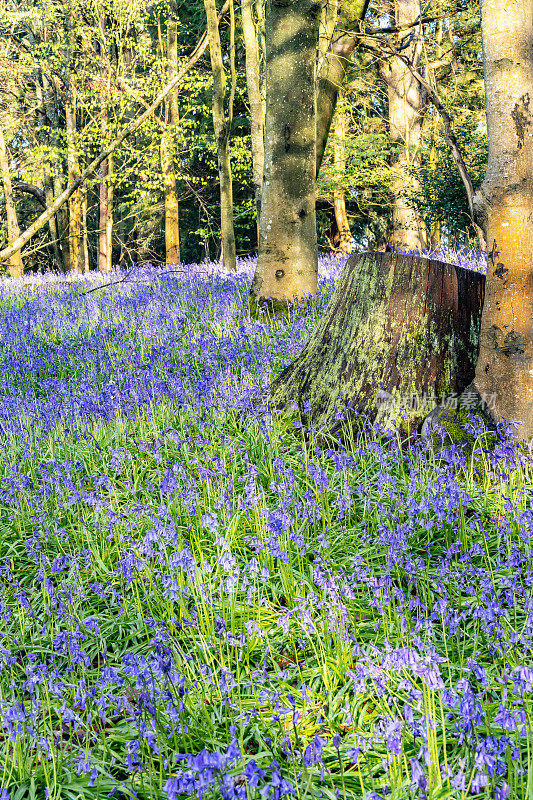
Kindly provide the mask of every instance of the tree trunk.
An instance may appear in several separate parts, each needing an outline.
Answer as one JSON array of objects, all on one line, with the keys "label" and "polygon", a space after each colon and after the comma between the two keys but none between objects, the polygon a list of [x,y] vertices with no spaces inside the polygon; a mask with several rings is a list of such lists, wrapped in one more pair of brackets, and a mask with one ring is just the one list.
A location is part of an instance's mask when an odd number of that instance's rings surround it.
[{"label": "tree trunk", "polygon": [[[166,128],[161,136],[160,149],[161,165],[165,194],[165,243],[166,263],[175,265],[181,263],[179,232],[179,210],[174,162],[175,144],[175,136],[179,120],[177,87],[168,96],[166,100]],[[167,25],[167,61],[169,69],[169,79],[177,73],[178,56],[177,43],[177,20],[169,18]]]},{"label": "tree trunk", "polygon": [[213,119],[217,151],[220,188],[221,230],[222,256],[224,267],[230,271],[236,271],[236,251],[233,222],[233,199],[229,141],[231,122],[225,119],[224,106],[224,100],[226,92],[226,77],[223,63],[215,0],[204,0],[207,20],[207,29],[213,78]]},{"label": "tree trunk", "polygon": [[251,289],[250,310],[254,314],[257,302],[282,309],[290,302],[316,293],[318,262],[316,231],[315,191],[316,151],[315,147],[316,125],[315,65],[318,38],[320,3],[313,0],[295,0],[289,5],[282,0],[268,0],[266,11],[266,82],[267,90],[265,124],[265,171],[262,196],[258,262]]},{"label": "tree trunk", "polygon": [[482,26],[488,143],[488,166],[484,181],[474,200],[479,222],[483,225],[489,253],[487,272],[487,291],[481,326],[480,352],[475,377],[475,385],[481,396],[493,398],[492,413],[497,420],[522,421],[517,434],[522,439],[533,437],[533,46],[533,5],[530,0],[517,0],[513,3],[496,0],[482,0]]},{"label": "tree trunk", "polygon": [[352,238],[346,208],[346,202],[344,184],[346,161],[346,149],[347,115],[339,96],[335,115],[334,130],[334,159],[336,188],[333,193],[334,199],[334,210],[339,239],[337,249],[340,254],[347,255],[352,252]]},{"label": "tree trunk", "polygon": [[[43,89],[41,85],[42,75],[40,69],[35,80],[36,99],[38,104],[37,115],[37,124],[40,136],[40,140],[43,147],[50,148],[50,134],[46,132],[45,119],[45,107]],[[58,269],[63,271],[64,267],[56,215],[53,215],[49,221],[49,227],[55,261]],[[50,172],[50,162],[48,158],[43,158],[42,173],[42,178],[44,190],[46,207],[53,202],[53,184]]]},{"label": "tree trunk", "polygon": [[[100,164],[99,173],[100,180],[99,189],[99,221],[98,244],[98,271],[103,272],[109,272],[111,268],[112,226],[112,206],[110,199],[112,188],[109,180],[110,174],[110,161],[111,155]],[[102,148],[106,145],[108,138],[109,94],[109,75],[102,64],[100,70],[101,85],[100,94],[101,116],[101,138]],[[107,15],[101,12],[100,19],[101,38],[100,43],[100,55],[103,56],[107,48],[106,43]]]},{"label": "tree trunk", "polygon": [[354,32],[359,21],[363,19],[368,5],[368,0],[342,0],[339,16],[327,51],[320,65],[317,80],[317,113],[316,136],[316,175],[318,175],[323,158],[337,102],[338,92],[342,87],[349,61],[357,43],[357,37]]},{"label": "tree trunk", "polygon": [[[69,200],[69,262],[71,272],[83,273],[82,226],[82,193],[79,186],[72,194]],[[69,86],[67,99],[65,105],[67,152],[68,178],[69,184],[75,181],[80,177],[79,165],[76,148],[76,106],[74,90]]]},{"label": "tree trunk", "polygon": [[256,208],[258,235],[259,237],[259,226],[264,163],[264,122],[263,107],[260,89],[259,51],[257,32],[253,16],[253,10],[254,0],[241,0],[242,23],[245,48],[247,92],[250,108],[252,155],[254,192]]},{"label": "tree trunk", "polygon": [[89,272],[90,267],[89,258],[88,241],[87,218],[87,187],[86,185],[81,188],[81,236],[80,257],[81,261],[80,266],[83,273]]},{"label": "tree trunk", "polygon": [[[419,182],[412,172],[420,163],[420,151],[423,115],[426,105],[425,91],[401,57],[393,56],[386,62],[382,62],[380,70],[388,89],[390,135],[398,150],[393,166],[395,173],[395,186],[393,204],[393,242],[395,249],[417,251],[426,248],[427,242],[425,222],[413,203],[413,198],[420,188]],[[420,65],[423,43],[421,33],[414,27],[399,33],[397,46],[416,70]],[[412,24],[420,15],[420,0],[395,0],[396,26]],[[412,39],[411,43],[404,49],[405,39]]]},{"label": "tree trunk", "polygon": [[[108,182],[109,166],[109,159],[105,159],[102,163],[99,170],[100,183],[99,190],[99,229],[98,240],[99,244],[98,267],[99,271],[103,272],[107,272],[109,263],[108,252],[109,241],[107,232],[108,228],[109,198],[109,186]],[[107,126],[103,117],[102,124],[102,134]]]},{"label": "tree trunk", "polygon": [[382,420],[395,411],[403,411],[411,426],[418,425],[435,405],[444,398],[456,398],[472,380],[478,347],[478,336],[484,289],[484,275],[437,261],[394,253],[363,253],[349,258],[326,310],[311,338],[300,354],[271,385],[272,406],[280,409],[294,402],[304,414],[307,423],[331,429],[335,427],[337,409],[351,408],[373,420]]},{"label": "tree trunk", "polygon": [[[2,126],[0,124],[0,164],[6,208],[8,246],[12,244],[18,237],[20,233],[12,189],[10,163]],[[21,251],[19,248],[10,258],[7,264],[7,268],[8,272],[11,277],[20,277],[24,274],[24,269]]]},{"label": "tree trunk", "polygon": [[[51,179],[51,186],[45,186],[47,208],[50,208],[55,198],[62,194],[64,190],[60,165],[62,160],[59,153],[58,132],[60,125],[56,105],[53,88],[45,73],[42,72],[44,99],[47,115],[51,123],[50,137],[52,158],[51,163],[52,174]],[[68,224],[67,208],[65,204],[50,217],[56,220],[56,227],[61,254],[61,262],[60,267],[63,272],[69,272]]]}]

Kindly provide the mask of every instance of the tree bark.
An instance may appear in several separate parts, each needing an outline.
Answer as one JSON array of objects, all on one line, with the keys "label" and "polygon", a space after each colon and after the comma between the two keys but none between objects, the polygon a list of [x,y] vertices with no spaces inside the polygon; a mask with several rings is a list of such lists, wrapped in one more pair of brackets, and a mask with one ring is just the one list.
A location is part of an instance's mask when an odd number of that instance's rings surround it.
[{"label": "tree bark", "polygon": [[[0,168],[2,176],[3,188],[6,207],[8,246],[12,244],[20,234],[20,230],[13,195],[11,179],[11,171],[9,161],[9,156],[6,145],[2,126],[0,124]],[[7,268],[8,272],[11,277],[21,277],[24,272],[24,267],[21,252],[19,249],[12,255],[7,264]]]},{"label": "tree bark", "polygon": [[[59,153],[58,132],[60,127],[53,87],[43,71],[42,75],[44,98],[47,116],[51,122],[50,139],[51,147],[55,157],[51,161],[51,184],[45,185],[47,210],[51,207],[57,197],[63,193],[64,189],[63,182],[59,165],[62,160]],[[55,226],[57,231],[61,256],[60,267],[64,273],[69,271],[68,224],[67,208],[64,204],[58,208],[56,213],[52,214],[50,218],[56,220]]]},{"label": "tree bark", "polygon": [[268,0],[266,11],[266,84],[267,90],[265,124],[265,170],[262,195],[258,262],[251,289],[250,310],[254,314],[257,302],[282,309],[289,303],[316,293],[318,263],[315,202],[316,132],[315,62],[318,39],[320,3],[313,0],[294,0],[290,5],[283,0]]},{"label": "tree bark", "polygon": [[90,268],[89,257],[87,219],[87,187],[85,184],[81,189],[81,251],[80,255],[81,259],[81,269],[83,273],[88,272]]},{"label": "tree bark", "polygon": [[[177,87],[166,98],[166,127],[161,136],[160,153],[165,195],[165,245],[166,263],[175,265],[181,263],[180,250],[179,227],[179,209],[176,177],[174,164],[175,146],[175,136],[179,120]],[[173,78],[177,72],[178,57],[177,40],[177,24],[176,19],[169,18],[167,24],[167,60],[169,71],[169,78]]]},{"label": "tree bark", "polygon": [[[98,243],[98,271],[107,272],[111,271],[112,223],[112,201],[111,203],[112,187],[109,180],[110,174],[110,161],[111,155],[100,164],[99,173],[100,180],[99,189],[99,220]],[[108,74],[101,63],[100,67],[101,89],[100,93],[101,103],[101,142],[104,147],[108,139],[109,95]],[[100,20],[101,37],[100,44],[100,53],[103,57],[106,40],[107,17],[105,13],[101,13]]]},{"label": "tree bark", "polygon": [[[393,55],[387,62],[382,62],[380,70],[388,89],[390,135],[397,148],[397,155],[392,166],[395,172],[395,186],[393,202],[393,245],[397,250],[420,251],[427,246],[426,224],[412,200],[421,187],[412,170],[420,164],[420,150],[423,118],[426,105],[425,91],[403,59]],[[398,35],[398,46],[406,59],[417,69],[421,58],[423,45],[421,32],[414,28],[401,31]],[[400,27],[411,23],[420,17],[420,0],[395,0],[396,25]],[[404,47],[406,38],[412,39],[409,45]]]},{"label": "tree bark", "polygon": [[524,440],[533,436],[533,46],[533,6],[530,0],[517,0],[511,3],[500,0],[482,0],[482,27],[488,142],[488,168],[482,185],[474,199],[479,222],[484,226],[489,254],[487,273],[487,291],[481,326],[480,352],[475,375],[475,386],[482,397],[493,398],[492,410],[494,418],[521,422],[516,435]]},{"label": "tree bark", "polygon": [[257,221],[258,237],[259,235],[259,224],[261,208],[261,196],[263,179],[264,159],[264,123],[263,106],[260,89],[259,50],[257,31],[253,16],[254,0],[241,0],[241,8],[243,33],[245,48],[247,93],[250,106],[253,176]]},{"label": "tree bark", "polygon": [[[42,84],[41,83],[42,78],[40,69],[36,76],[35,81],[36,99],[38,104],[37,117],[37,124],[41,142],[44,146],[50,144],[50,135],[46,133],[44,122],[45,117],[44,115],[45,107]],[[63,270],[63,262],[56,214],[49,219],[49,226],[55,260],[58,269]],[[53,184],[50,172],[50,164],[49,159],[43,159],[42,172],[42,178],[44,190],[44,202],[41,201],[45,209],[50,202],[53,202]]]},{"label": "tree bark", "polygon": [[346,164],[346,150],[347,116],[339,95],[335,116],[334,129],[334,155],[335,177],[337,188],[333,191],[334,201],[334,211],[339,240],[337,250],[341,255],[349,255],[352,250],[352,237],[346,209],[346,195],[344,187],[344,183]]},{"label": "tree bark", "polygon": [[[69,255],[70,271],[78,273],[83,273],[82,226],[82,195],[80,186],[78,186],[69,199]],[[76,182],[80,176],[79,164],[76,149],[76,104],[74,91],[71,85],[68,90],[68,95],[65,105],[67,153],[68,179],[69,183]]]},{"label": "tree bark", "polygon": [[323,158],[337,102],[338,92],[342,87],[349,62],[358,40],[355,30],[360,20],[364,18],[368,4],[368,0],[341,0],[340,11],[330,44],[320,65],[317,80],[317,112],[316,135],[316,176],[318,176]]},{"label": "tree bark", "polygon": [[457,397],[472,380],[478,348],[478,337],[485,279],[481,274],[438,261],[395,253],[362,253],[349,258],[326,310],[311,338],[300,354],[271,385],[271,403],[277,409],[296,403],[307,423],[331,430],[335,428],[337,412],[350,408],[372,420],[383,420],[389,413],[403,411],[412,426],[417,426],[440,399]]},{"label": "tree bark", "polygon": [[231,122],[225,119],[224,106],[224,101],[226,93],[226,77],[223,63],[215,0],[204,0],[207,20],[207,30],[213,78],[213,119],[217,151],[220,188],[221,231],[222,256],[224,267],[230,271],[236,271],[236,251],[233,221],[233,196],[229,141]]}]

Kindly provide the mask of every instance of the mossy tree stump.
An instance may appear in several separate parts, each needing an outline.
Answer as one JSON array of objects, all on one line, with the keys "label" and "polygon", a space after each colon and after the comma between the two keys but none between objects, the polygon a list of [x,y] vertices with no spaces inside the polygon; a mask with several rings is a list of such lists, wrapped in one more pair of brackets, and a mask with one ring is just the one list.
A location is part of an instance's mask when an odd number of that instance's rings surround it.
[{"label": "mossy tree stump", "polygon": [[326,310],[311,338],[300,354],[271,385],[271,401],[274,409],[296,404],[308,424],[331,429],[335,427],[338,409],[352,408],[375,422],[401,410],[412,426],[420,424],[433,407],[447,398],[457,397],[473,380],[479,344],[479,328],[484,295],[485,276],[457,266],[430,259],[394,253],[362,253],[349,258]]}]

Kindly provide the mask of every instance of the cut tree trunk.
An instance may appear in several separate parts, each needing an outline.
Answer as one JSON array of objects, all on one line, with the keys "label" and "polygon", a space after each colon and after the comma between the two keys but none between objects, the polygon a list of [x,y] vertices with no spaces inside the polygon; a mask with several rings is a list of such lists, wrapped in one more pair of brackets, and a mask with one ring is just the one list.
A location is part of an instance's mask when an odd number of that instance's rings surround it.
[{"label": "cut tree trunk", "polygon": [[349,258],[329,304],[310,340],[299,355],[271,385],[271,406],[279,409],[296,404],[306,423],[330,430],[335,429],[338,413],[350,408],[374,421],[382,421],[400,412],[409,422],[410,427],[418,426],[433,407],[446,400],[451,404],[473,379],[478,349],[479,327],[484,294],[484,275],[438,261],[395,253],[362,253]]}]

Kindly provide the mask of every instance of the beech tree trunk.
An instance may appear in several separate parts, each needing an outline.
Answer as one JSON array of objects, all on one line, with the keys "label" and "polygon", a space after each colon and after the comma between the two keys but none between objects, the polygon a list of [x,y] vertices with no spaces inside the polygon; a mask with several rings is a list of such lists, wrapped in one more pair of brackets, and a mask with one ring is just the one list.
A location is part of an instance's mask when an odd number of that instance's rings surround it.
[{"label": "beech tree trunk", "polygon": [[226,91],[226,77],[223,63],[215,0],[204,0],[207,20],[207,29],[213,79],[213,119],[217,151],[220,188],[221,230],[222,256],[224,267],[230,271],[236,271],[236,249],[233,222],[233,198],[229,140],[231,124],[231,109],[229,119],[225,119],[224,102]]},{"label": "beech tree trunk", "polygon": [[[179,209],[175,168],[174,164],[175,152],[175,136],[179,120],[178,97],[177,88],[174,88],[165,101],[166,128],[163,132],[160,145],[161,166],[162,170],[165,194],[165,243],[166,263],[175,265],[181,263],[179,231]],[[177,22],[175,18],[169,18],[167,24],[167,61],[170,80],[177,74],[178,59],[177,38]]]},{"label": "beech tree trunk", "polygon": [[[3,128],[0,124],[0,169],[2,176],[3,188],[6,208],[8,245],[12,244],[20,234],[20,230],[13,195],[9,157],[4,137]],[[20,277],[24,274],[24,269],[21,251],[19,248],[10,258],[7,264],[7,268],[8,272],[11,277]]]},{"label": "beech tree trunk", "polygon": [[336,224],[338,232],[338,240],[337,251],[341,254],[349,255],[352,250],[352,238],[346,208],[346,194],[344,186],[346,163],[347,112],[339,98],[335,114],[334,131],[334,159],[336,188],[333,193],[334,199],[334,209]]},{"label": "beech tree trunk", "polygon": [[257,31],[253,16],[254,0],[241,0],[242,27],[245,46],[246,75],[247,91],[250,108],[253,177],[258,233],[261,207],[261,196],[263,179],[264,159],[264,122],[263,107],[260,89],[259,51]]},{"label": "beech tree trunk", "polygon": [[481,326],[480,352],[475,377],[475,386],[482,397],[493,397],[492,413],[495,418],[521,422],[516,435],[524,440],[533,436],[533,5],[530,0],[503,1],[499,0],[482,0],[482,27],[488,142],[488,166],[484,181],[474,200],[479,223],[484,227],[489,254],[486,297]]},{"label": "beech tree trunk", "polygon": [[311,338],[300,354],[271,385],[271,403],[277,409],[296,403],[307,423],[331,430],[335,428],[338,410],[352,409],[372,420],[382,420],[392,413],[402,411],[412,426],[418,426],[435,405],[447,398],[452,402],[472,381],[478,349],[478,338],[485,279],[481,274],[435,260],[394,253],[362,253],[349,258],[326,310]]},{"label": "beech tree trunk", "polygon": [[[399,56],[391,56],[389,60],[380,64],[380,72],[387,84],[389,105],[389,121],[391,140],[397,144],[398,152],[393,167],[395,174],[395,183],[393,205],[393,246],[400,250],[423,250],[427,244],[426,227],[422,216],[413,203],[413,197],[420,188],[419,182],[410,170],[420,165],[420,152],[423,116],[426,106],[425,91],[404,61]],[[415,27],[399,32],[397,46],[415,69],[419,68],[423,44],[421,31]],[[412,24],[420,15],[420,0],[394,0],[396,26]],[[405,48],[406,39],[411,41]]]},{"label": "beech tree trunk", "polygon": [[284,308],[290,303],[316,293],[318,263],[315,202],[316,136],[315,68],[321,3],[314,0],[268,0],[266,11],[266,77],[265,162],[260,225],[258,262],[251,289],[250,309],[253,314],[257,303]]}]

